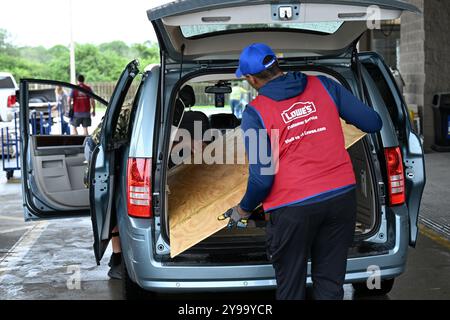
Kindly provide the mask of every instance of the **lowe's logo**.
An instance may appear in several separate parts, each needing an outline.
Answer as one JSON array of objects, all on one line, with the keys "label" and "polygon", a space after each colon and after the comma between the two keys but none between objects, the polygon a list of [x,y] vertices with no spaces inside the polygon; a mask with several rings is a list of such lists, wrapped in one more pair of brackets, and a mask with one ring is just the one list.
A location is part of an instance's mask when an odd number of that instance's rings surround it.
[{"label": "lowe's logo", "polygon": [[294,104],[290,107],[290,108],[284,111],[281,115],[285,123],[287,124],[297,119],[307,117],[312,114],[316,112],[316,108],[313,102],[299,102]]}]

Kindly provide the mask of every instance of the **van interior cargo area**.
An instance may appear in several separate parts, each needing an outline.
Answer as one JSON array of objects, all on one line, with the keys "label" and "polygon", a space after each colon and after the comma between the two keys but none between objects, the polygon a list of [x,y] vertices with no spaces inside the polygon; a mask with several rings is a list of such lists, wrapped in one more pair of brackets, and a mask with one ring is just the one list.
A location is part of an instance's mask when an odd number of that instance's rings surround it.
[{"label": "van interior cargo area", "polygon": [[[73,211],[89,209],[89,191],[84,184],[84,178],[86,167],[86,162],[84,152],[84,136],[30,136],[29,168],[33,171],[30,177],[30,183],[37,186],[35,193],[35,198],[40,200],[36,204],[41,210],[46,211],[46,205],[50,210]],[[205,261],[222,263],[223,261],[246,260],[254,262],[266,261],[265,248],[265,225],[267,217],[263,214],[254,214],[251,219],[250,227],[244,230],[229,230],[225,228],[227,221],[216,223],[214,231],[200,238],[190,239],[172,254],[172,262],[188,260]],[[363,236],[373,232],[378,225],[379,211],[376,204],[374,188],[376,184],[373,178],[370,165],[371,157],[364,139],[358,141],[348,150],[352,160],[357,182],[357,222],[355,227],[356,235]],[[218,198],[227,188],[226,183],[215,190],[208,184],[200,186],[198,181],[194,181],[194,186],[187,185],[183,186],[183,196],[179,198],[179,203],[190,206],[194,200],[215,193]],[[210,127],[225,134],[227,129],[234,129],[241,124],[228,109],[213,110],[215,111],[207,116]],[[240,178],[241,190],[236,190],[234,195],[213,210],[215,216],[218,216],[240,201],[246,186],[242,181],[246,181],[247,165],[240,165]],[[220,179],[234,179],[227,172],[234,171],[229,164]],[[168,218],[170,223],[170,215],[176,203],[168,197]],[[202,108],[194,109],[190,112],[201,112]],[[172,234],[169,232],[172,250]],[[178,184],[186,183],[181,180]]]},{"label": "van interior cargo area", "polygon": [[[224,196],[217,202],[226,202],[220,210],[213,214],[217,217],[227,209],[239,203],[245,190],[246,182],[240,190],[240,194],[234,194],[230,203],[230,194],[234,186],[228,186],[217,182],[218,177],[208,176],[217,174],[214,170],[205,170],[203,176],[189,169],[185,170],[180,176],[174,179],[173,168],[169,170],[168,187],[169,191],[168,202],[169,235],[171,244],[171,258],[162,258],[165,263],[201,263],[214,264],[246,262],[251,263],[267,263],[265,247],[265,226],[268,216],[260,213],[252,215],[250,227],[241,230],[237,229],[229,230],[223,227],[227,224],[215,224],[216,231],[212,235],[199,239],[196,244],[180,251],[179,237],[182,233],[183,243],[192,226],[187,221],[191,218],[184,215],[181,219],[176,212],[177,206],[182,206],[184,212],[186,208],[192,209],[198,205],[200,211],[204,210],[208,197],[220,194]],[[364,138],[358,137],[348,150],[352,161],[357,183],[356,191],[357,197],[357,221],[355,227],[355,235],[360,239],[368,238],[375,231],[380,213],[376,204],[375,183],[370,165],[371,157]],[[174,225],[171,221],[171,213],[178,222],[183,219],[188,226],[176,231],[176,241],[172,232]],[[170,194],[177,188],[182,188],[187,195],[181,200],[173,200]],[[236,177],[240,177],[244,174],[240,165],[228,165],[228,171],[231,176],[235,170]],[[211,182],[210,186],[200,186],[202,180]],[[203,216],[211,220],[213,213]],[[196,179],[190,177],[189,173],[198,175]],[[229,175],[225,178],[235,182]],[[210,207],[217,210],[218,205]],[[212,129],[224,129],[211,126]],[[226,129],[236,128],[238,124],[234,126]],[[201,112],[199,107],[195,112]],[[237,166],[233,170],[230,166]],[[194,237],[201,236],[197,233]],[[190,246],[195,241],[190,241]],[[172,184],[176,180],[176,185]],[[201,221],[206,221],[203,217]]]},{"label": "van interior cargo area", "polygon": [[[267,217],[259,212],[253,214],[251,218],[252,221],[246,229],[231,229],[224,228],[185,251],[175,257],[165,260],[170,263],[203,263],[214,264],[246,262],[251,263],[263,263],[267,262],[267,258],[265,248],[265,226]],[[376,210],[374,183],[368,162],[369,160],[363,139],[348,149],[353,163],[357,184],[356,190],[357,200],[357,215],[355,229],[355,235],[361,238],[373,232],[377,225],[377,219],[380,217]]]}]

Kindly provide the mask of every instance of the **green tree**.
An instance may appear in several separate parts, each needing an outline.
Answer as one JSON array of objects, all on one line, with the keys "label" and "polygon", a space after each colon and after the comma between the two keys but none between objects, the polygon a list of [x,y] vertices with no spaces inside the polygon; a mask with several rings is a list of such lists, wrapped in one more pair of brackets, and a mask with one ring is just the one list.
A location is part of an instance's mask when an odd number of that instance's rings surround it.
[{"label": "green tree", "polygon": [[148,41],[143,44],[135,44],[132,46],[133,58],[136,58],[140,60],[140,61],[143,66],[154,63],[158,63],[160,58],[159,55],[159,48],[157,44],[156,43],[152,43]]},{"label": "green tree", "polygon": [[[114,41],[98,45],[88,44],[77,44],[75,52],[76,56],[76,66],[77,72],[85,75],[88,82],[113,82],[117,80],[127,63],[133,59],[138,59],[143,67],[150,64],[159,62],[159,49],[157,43],[146,42],[142,44],[127,45],[124,41]],[[5,71],[10,72],[19,80],[22,78],[38,78],[51,79],[63,81],[69,81],[70,68],[69,64],[70,54],[69,50],[66,46],[58,45],[48,49],[42,46],[36,47],[20,47],[14,46],[10,39],[9,33],[5,29],[0,29],[0,71]]]},{"label": "green tree", "polygon": [[130,53],[130,48],[125,42],[121,41],[112,41],[114,42],[104,43],[99,45],[99,51],[103,53],[108,52],[112,52],[120,56],[125,57],[129,57]]},{"label": "green tree", "polygon": [[49,49],[48,51],[52,58],[47,65],[47,73],[45,78],[58,80],[67,82],[70,81],[70,53],[68,48],[62,45],[58,45]]}]

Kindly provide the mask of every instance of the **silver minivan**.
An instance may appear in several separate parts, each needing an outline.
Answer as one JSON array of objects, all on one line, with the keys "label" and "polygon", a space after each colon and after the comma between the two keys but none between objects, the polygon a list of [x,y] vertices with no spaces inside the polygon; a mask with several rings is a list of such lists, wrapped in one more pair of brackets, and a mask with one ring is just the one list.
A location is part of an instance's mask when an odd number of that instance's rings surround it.
[{"label": "silver minivan", "polygon": [[[56,81],[26,79],[20,82],[23,195],[26,220],[62,218],[90,215],[92,220],[95,258],[100,262],[111,238],[111,230],[118,223],[123,253],[123,286],[125,297],[129,298],[157,292],[227,291],[272,289],[276,286],[274,271],[266,256],[264,221],[259,221],[255,228],[233,231],[223,230],[171,259],[169,223],[170,209],[167,184],[169,167],[169,152],[177,94],[182,86],[191,85],[200,101],[205,87],[241,81],[234,76],[240,52],[249,43],[264,42],[271,46],[278,55],[282,69],[329,77],[341,83],[380,114],[384,124],[381,132],[369,135],[349,149],[357,179],[357,216],[354,243],[349,253],[346,280],[358,290],[368,290],[366,282],[376,269],[382,279],[381,288],[370,291],[375,294],[386,294],[391,290],[395,278],[404,272],[409,246],[415,246],[418,232],[418,214],[425,181],[424,159],[422,145],[409,120],[407,107],[388,67],[377,53],[358,53],[357,44],[362,34],[378,20],[397,20],[404,11],[419,13],[417,8],[401,1],[387,0],[356,0],[252,1],[181,0],[147,11],[158,38],[160,47],[160,64],[147,66],[141,71],[136,61],[131,62],[122,73],[109,102],[90,94],[106,108],[100,143],[93,152],[90,170],[90,188],[84,187],[83,178],[86,165],[83,153],[83,137],[58,135],[44,136],[31,132],[29,123],[28,90],[31,84],[60,85],[72,89],[77,86]],[[210,107],[201,103],[183,112],[195,112],[206,118],[210,128],[233,129],[239,125],[239,121],[217,121],[234,118],[229,108],[220,108],[220,99],[212,97]],[[114,133],[122,106],[128,100],[133,103],[127,138],[116,140]],[[137,185],[143,190],[146,201],[135,201],[133,191]]]}]

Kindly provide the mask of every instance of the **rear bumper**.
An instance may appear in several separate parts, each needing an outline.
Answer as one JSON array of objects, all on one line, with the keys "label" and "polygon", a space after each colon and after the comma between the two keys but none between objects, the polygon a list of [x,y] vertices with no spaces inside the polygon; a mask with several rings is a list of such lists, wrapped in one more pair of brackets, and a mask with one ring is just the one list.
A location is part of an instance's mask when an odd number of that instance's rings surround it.
[{"label": "rear bumper", "polygon": [[[208,292],[245,291],[269,290],[276,288],[276,280],[273,278],[270,279],[252,280],[207,281],[151,281],[143,280],[139,281],[139,285],[143,288],[150,291],[166,293],[195,292]],[[381,279],[389,279],[396,278],[404,272],[404,266],[380,270],[380,275]],[[365,272],[346,273],[346,283],[362,282],[366,282],[370,274]],[[307,281],[308,285],[312,285],[311,277],[308,276]]]},{"label": "rear bumper", "polygon": [[[274,268],[270,265],[247,265],[225,266],[166,266],[154,260],[150,229],[135,224],[131,219],[128,232],[120,230],[121,235],[127,234],[126,239],[122,239],[124,247],[124,257],[130,277],[144,289],[157,292],[235,291],[246,290],[257,290],[272,289],[276,287]],[[354,258],[349,259],[347,264],[346,283],[359,282],[366,282],[369,277],[378,276],[382,279],[392,279],[402,274],[405,269],[409,236],[407,214],[396,215],[395,247],[386,254]],[[307,282],[312,283],[309,275]],[[310,276],[310,265],[307,272]]]}]

